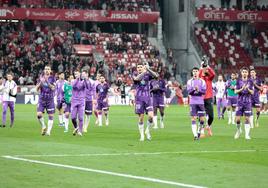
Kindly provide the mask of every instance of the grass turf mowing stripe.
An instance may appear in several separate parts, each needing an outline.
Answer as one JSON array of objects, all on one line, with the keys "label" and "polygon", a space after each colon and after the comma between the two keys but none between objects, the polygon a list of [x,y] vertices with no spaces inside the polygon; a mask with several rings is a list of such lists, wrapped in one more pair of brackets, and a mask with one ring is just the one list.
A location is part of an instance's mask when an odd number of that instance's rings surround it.
[{"label": "grass turf mowing stripe", "polygon": [[168,152],[153,152],[129,153],[108,153],[82,154],[50,154],[32,155],[13,155],[11,156],[20,157],[85,157],[104,156],[117,156],[142,155],[156,155],[175,154],[193,154],[212,153],[238,153],[257,152],[268,152],[268,150],[218,150],[212,151],[214,150],[209,151],[206,150],[202,151],[186,151]]},{"label": "grass turf mowing stripe", "polygon": [[96,173],[122,177],[133,179],[146,181],[155,183],[159,183],[164,184],[177,186],[191,188],[206,188],[206,187],[195,185],[187,184],[171,181],[163,180],[154,178],[138,176],[127,174],[113,172],[109,171],[93,169],[80,167],[76,166],[68,165],[61,164],[48,162],[44,161],[34,160],[16,157],[10,156],[1,156],[7,159],[22,161],[31,163],[40,164],[58,167],[71,169],[83,171]]}]

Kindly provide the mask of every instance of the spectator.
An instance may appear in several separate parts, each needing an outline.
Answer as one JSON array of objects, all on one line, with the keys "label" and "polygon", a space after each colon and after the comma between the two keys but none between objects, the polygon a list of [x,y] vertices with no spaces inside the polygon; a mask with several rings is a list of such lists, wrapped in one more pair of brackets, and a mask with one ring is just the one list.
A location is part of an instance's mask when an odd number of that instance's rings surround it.
[{"label": "spectator", "polygon": [[62,63],[63,62],[61,62],[58,67],[58,72],[64,72],[64,67]]},{"label": "spectator", "polygon": [[20,76],[18,81],[19,81],[20,86],[21,85],[24,85],[25,83],[25,78],[22,76]]},{"label": "spectator", "polygon": [[170,64],[173,62],[173,52],[171,48],[168,48],[167,53],[169,65]]},{"label": "spectator", "polygon": [[173,77],[176,78],[177,68],[177,63],[175,61],[172,66]]},{"label": "spectator", "polygon": [[33,80],[33,76],[32,75],[28,75],[30,76],[27,76],[26,80],[26,84],[29,85],[33,85],[34,84]]}]

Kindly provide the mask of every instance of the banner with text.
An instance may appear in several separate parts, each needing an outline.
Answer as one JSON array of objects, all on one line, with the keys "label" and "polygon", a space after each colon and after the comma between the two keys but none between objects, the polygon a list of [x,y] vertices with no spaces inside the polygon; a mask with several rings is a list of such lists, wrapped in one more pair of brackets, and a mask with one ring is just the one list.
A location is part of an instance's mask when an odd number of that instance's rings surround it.
[{"label": "banner with text", "polygon": [[58,9],[36,8],[13,8],[9,7],[9,8],[0,7],[0,19],[24,20],[26,19],[31,20],[51,20],[74,21],[81,21],[104,22],[120,22],[143,23],[157,23],[159,15],[159,12],[141,12],[121,11],[117,11],[95,10],[87,10],[65,9]]},{"label": "banner with text", "polygon": [[230,21],[249,22],[268,22],[268,11],[252,11],[232,10],[211,10],[201,9],[197,9],[196,14],[197,17],[199,21]]}]

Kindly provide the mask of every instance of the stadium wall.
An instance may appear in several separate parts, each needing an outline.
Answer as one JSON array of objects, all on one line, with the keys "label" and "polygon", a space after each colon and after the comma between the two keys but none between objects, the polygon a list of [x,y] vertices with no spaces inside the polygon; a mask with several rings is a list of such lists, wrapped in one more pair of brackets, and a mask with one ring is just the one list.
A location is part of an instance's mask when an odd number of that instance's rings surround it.
[{"label": "stadium wall", "polygon": [[186,50],[187,48],[187,18],[187,13],[186,9],[188,1],[184,1],[184,12],[179,12],[179,0],[167,0],[169,1],[164,1],[164,10],[163,21],[163,25],[165,36],[165,42],[167,47],[178,50]]},{"label": "stadium wall", "polygon": [[186,77],[182,75],[187,74],[192,67],[199,64],[199,56],[191,42],[190,38],[190,34],[191,30],[190,27],[193,23],[192,22],[192,17],[196,18],[192,13],[190,9],[191,5],[194,5],[194,1],[184,0],[183,3],[179,0],[171,0],[163,2],[164,6],[163,20],[165,45],[169,48],[173,49],[174,61],[178,63],[178,71],[183,81]]}]

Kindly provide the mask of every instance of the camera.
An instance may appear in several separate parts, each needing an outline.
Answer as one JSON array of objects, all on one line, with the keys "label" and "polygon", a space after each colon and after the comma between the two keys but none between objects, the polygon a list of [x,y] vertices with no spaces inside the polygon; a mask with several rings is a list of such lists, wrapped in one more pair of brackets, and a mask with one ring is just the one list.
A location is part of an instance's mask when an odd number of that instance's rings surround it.
[{"label": "camera", "polygon": [[202,68],[204,68],[208,67],[208,63],[209,59],[206,55],[204,55],[201,60],[202,60],[201,64]]},{"label": "camera", "polygon": [[119,88],[123,83],[123,82],[121,78],[119,78],[116,82],[116,84]]}]

